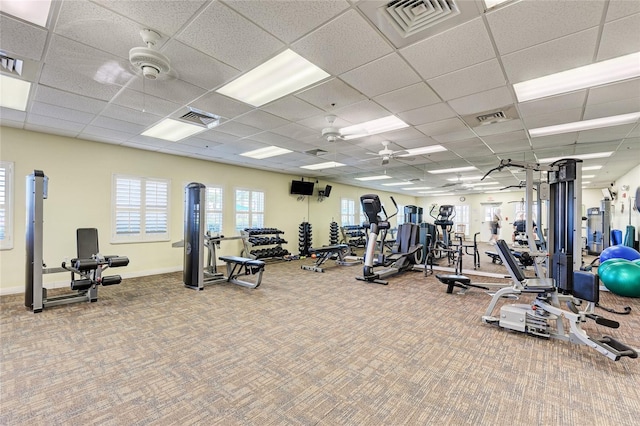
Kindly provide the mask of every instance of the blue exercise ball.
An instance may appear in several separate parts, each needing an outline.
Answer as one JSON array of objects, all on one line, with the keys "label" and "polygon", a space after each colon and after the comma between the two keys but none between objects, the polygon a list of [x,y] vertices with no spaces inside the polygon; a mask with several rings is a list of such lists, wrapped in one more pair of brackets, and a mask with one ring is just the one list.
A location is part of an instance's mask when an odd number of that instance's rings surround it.
[{"label": "blue exercise ball", "polygon": [[621,245],[618,245],[609,247],[602,251],[600,255],[600,265],[610,259],[625,259],[630,261],[634,261],[640,259],[640,253],[633,248]]}]

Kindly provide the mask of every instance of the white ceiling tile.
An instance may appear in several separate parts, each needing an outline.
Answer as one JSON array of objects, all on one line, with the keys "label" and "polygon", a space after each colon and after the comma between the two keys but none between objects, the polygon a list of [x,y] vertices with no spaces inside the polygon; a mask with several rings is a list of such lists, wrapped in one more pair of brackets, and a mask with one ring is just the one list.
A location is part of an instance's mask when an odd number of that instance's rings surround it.
[{"label": "white ceiling tile", "polygon": [[104,100],[109,100],[122,88],[119,86],[100,83],[90,78],[72,71],[62,69],[45,64],[40,79],[40,83],[51,87],[65,91],[79,94],[93,98]]},{"label": "white ceiling tile", "polygon": [[180,108],[179,104],[148,94],[129,89],[122,89],[113,100],[113,103],[136,111],[143,112],[159,116],[166,116],[171,114]]},{"label": "white ceiling tile", "polygon": [[526,118],[537,115],[551,113],[564,110],[581,108],[584,104],[586,95],[586,90],[579,91],[563,95],[559,95],[538,100],[530,101],[518,104],[521,117]]},{"label": "white ceiling tile", "polygon": [[[518,154],[522,154],[531,151],[528,141],[524,140],[513,141],[500,143],[490,143],[488,144],[492,151],[497,154],[511,153]],[[514,156],[513,160],[523,161],[522,157]]]},{"label": "white ceiling tile", "polygon": [[286,96],[267,105],[262,108],[265,111],[291,121],[297,121],[316,115],[322,114],[324,111],[294,96]]},{"label": "white ceiling tile", "polygon": [[596,50],[598,34],[598,27],[590,29],[527,48],[502,56],[503,65],[510,83],[514,84],[524,81],[590,64]]},{"label": "white ceiling tile", "polygon": [[511,132],[491,135],[486,135],[482,137],[482,140],[489,145],[500,143],[505,143],[519,141],[527,139],[527,132],[523,130]]},{"label": "white ceiling tile", "polygon": [[596,26],[601,22],[605,1],[582,1],[560,0],[541,3],[534,0],[523,0],[525,1],[514,2],[487,13],[486,18],[499,51],[503,54],[509,53],[589,28]]},{"label": "white ceiling tile", "polygon": [[306,101],[315,106],[326,111],[331,111],[338,107],[344,107],[360,101],[366,99],[364,95],[347,85],[342,80],[335,78],[317,85],[311,88],[298,93],[295,96]]},{"label": "white ceiling tile", "polygon": [[602,33],[600,46],[598,52],[598,61],[609,59],[640,51],[640,31],[637,29],[640,28],[640,14],[636,14],[625,18],[610,22],[605,25]]},{"label": "white ceiling tile", "polygon": [[520,119],[512,119],[510,120],[501,122],[479,125],[473,128],[474,132],[479,136],[483,136],[494,135],[504,133],[511,132],[524,129],[524,125]]},{"label": "white ceiling tile", "polygon": [[314,136],[320,137],[317,131],[308,128],[299,124],[292,123],[285,126],[280,127],[272,130],[272,132],[292,139],[298,140],[305,137]]},{"label": "white ceiling tile", "polygon": [[202,88],[178,79],[164,80],[159,79],[151,81],[140,76],[135,76],[127,87],[130,89],[135,90],[146,95],[154,96],[171,101],[180,105],[187,105],[190,101],[203,95],[207,91]]},{"label": "white ceiling tile", "polygon": [[98,83],[107,84],[114,84],[122,86],[128,83],[135,76],[127,60],[69,39],[64,37],[54,35],[51,40],[50,48],[45,58],[45,63],[50,66],[63,70],[69,70],[81,75]]},{"label": "white ceiling tile", "polygon": [[288,121],[276,116],[260,110],[254,110],[237,118],[236,117],[235,122],[240,123],[264,130],[268,130],[283,126],[289,123]]},{"label": "white ceiling tile", "polygon": [[26,118],[26,112],[4,107],[0,107],[0,120],[8,120],[16,122],[23,122]]},{"label": "white ceiling tile", "polygon": [[340,78],[367,96],[372,97],[408,86],[421,81],[420,77],[416,74],[400,56],[395,53],[383,57],[341,75]]},{"label": "white ceiling tile", "polygon": [[27,119],[27,123],[33,125],[49,127],[50,128],[66,130],[72,132],[80,132],[85,126],[85,124],[64,120],[59,119],[59,118],[43,116],[35,114],[28,114]]},{"label": "white ceiling tile", "polygon": [[427,124],[416,126],[416,128],[426,135],[430,137],[468,129],[467,128],[466,124],[458,118],[453,118],[444,120]]},{"label": "white ceiling tile", "polygon": [[57,106],[38,102],[34,102],[29,112],[38,115],[65,120],[77,123],[88,124],[95,118],[94,114],[77,110]]},{"label": "white ceiling tile", "polygon": [[616,101],[619,100],[640,97],[640,78],[637,78],[590,89],[589,90],[587,101],[587,105],[591,105]]},{"label": "white ceiling tile", "polygon": [[170,60],[172,69],[180,79],[205,89],[210,90],[217,88],[229,82],[239,75],[239,71],[234,68],[229,66],[186,45],[175,40],[172,40],[167,43],[163,52]]},{"label": "white ceiling tile", "polygon": [[220,2],[213,2],[177,36],[178,40],[240,70],[246,71],[258,65],[274,55],[284,47],[283,43],[239,14]]},{"label": "white ceiling tile", "polygon": [[247,125],[234,121],[230,121],[217,126],[216,129],[218,132],[227,133],[236,136],[241,137],[245,137],[253,135],[261,132],[262,130],[258,128]]},{"label": "white ceiling tile", "polygon": [[0,17],[0,38],[2,51],[6,53],[11,53],[23,59],[32,59],[38,61],[42,58],[47,37],[47,31],[40,27],[21,22],[3,14]]},{"label": "white ceiling tile", "polygon": [[407,123],[416,126],[423,124],[430,123],[454,117],[456,115],[446,103],[439,103],[437,104],[415,109],[398,114],[398,117]]},{"label": "white ceiling tile", "polygon": [[103,116],[99,116],[91,123],[92,127],[100,127],[109,129],[118,130],[126,133],[135,134],[139,134],[143,132],[147,126],[136,124],[121,120],[115,119],[109,117]]},{"label": "white ceiling tile", "polygon": [[91,136],[97,136],[113,141],[118,141],[120,142],[128,140],[139,135],[138,133],[125,131],[120,130],[116,128],[110,128],[102,126],[95,126],[91,125],[84,128],[78,137],[91,139]]},{"label": "white ceiling tile", "polygon": [[533,138],[531,138],[531,144],[535,150],[550,148],[555,147],[561,147],[567,145],[571,145],[575,144],[577,137],[577,133],[575,132],[570,133]]},{"label": "white ceiling tile", "polygon": [[637,13],[640,13],[640,2],[633,0],[610,0],[607,10],[606,20],[607,22],[627,16]]},{"label": "white ceiling tile", "polygon": [[122,58],[128,58],[129,49],[138,46],[145,46],[139,32],[142,26],[125,17],[91,2],[85,1],[62,2],[61,10],[54,29],[55,33],[112,54]]},{"label": "white ceiling tile", "polygon": [[451,151],[462,157],[472,157],[489,156],[494,153],[481,141],[477,139],[472,139],[468,140],[459,141],[447,144],[446,148]]},{"label": "white ceiling tile", "polygon": [[250,106],[214,92],[210,92],[189,104],[198,109],[205,111],[230,119],[233,119],[254,109]]},{"label": "white ceiling tile", "polygon": [[528,116],[523,119],[528,129],[543,127],[572,122],[580,121],[582,114],[582,108],[576,108],[572,109],[564,110],[532,116]]},{"label": "white ceiling tile", "polygon": [[375,101],[390,111],[396,114],[402,112],[433,104],[439,102],[440,100],[433,90],[423,82],[421,82],[390,92],[378,96],[374,98]]},{"label": "white ceiling tile", "polygon": [[220,132],[213,129],[197,134],[197,138],[211,142],[210,146],[213,146],[225,143],[235,143],[241,137],[228,133]]},{"label": "white ceiling tile", "polygon": [[468,115],[478,113],[495,109],[510,105],[514,103],[511,93],[508,88],[503,86],[483,92],[452,100],[448,102],[451,108],[459,114],[462,115]]},{"label": "white ceiling tile", "polygon": [[425,138],[424,134],[415,129],[415,128],[409,127],[405,128],[380,134],[379,135],[381,138],[399,143],[404,141]]},{"label": "white ceiling tile", "polygon": [[472,138],[476,135],[472,130],[468,129],[464,129],[457,131],[433,136],[433,139],[441,143],[453,142],[467,139]]},{"label": "white ceiling tile", "polygon": [[506,82],[501,68],[496,58],[488,61],[478,64],[428,80],[427,82],[443,100],[449,100],[499,87],[504,86]]},{"label": "white ceiling tile", "polygon": [[280,39],[288,43],[292,42],[333,17],[350,6],[343,0],[328,0],[294,1],[285,0],[277,1],[263,1],[251,2],[244,0],[229,0],[225,2],[231,7]]},{"label": "white ceiling tile", "polygon": [[103,116],[115,119],[129,122],[139,124],[146,127],[160,120],[162,117],[138,110],[128,108],[112,103],[107,106],[101,113]]},{"label": "white ceiling tile", "polygon": [[635,126],[635,124],[628,124],[626,125],[616,126],[600,129],[596,129],[585,131],[578,132],[578,143],[585,143],[609,141],[620,140],[624,139]]},{"label": "white ceiling tile", "polygon": [[429,79],[494,58],[495,56],[489,37],[481,18],[477,18],[462,25],[409,46],[400,50],[400,54],[407,59],[424,79]]},{"label": "white ceiling tile", "polygon": [[[369,100],[365,100],[345,107],[336,109],[335,114],[348,122],[356,124],[384,117],[390,115],[389,112],[384,109],[374,102]],[[334,123],[338,125],[338,122]]]},{"label": "white ceiling tile", "polygon": [[590,119],[636,112],[640,112],[640,97],[635,97],[611,102],[589,105],[585,108],[584,117],[585,120]]},{"label": "white ceiling tile", "polygon": [[39,85],[36,91],[35,100],[49,104],[68,108],[86,112],[89,113],[96,114],[103,110],[107,104],[107,103],[101,100],[93,99],[86,97],[45,86]]},{"label": "white ceiling tile", "polygon": [[292,49],[324,70],[334,75],[338,75],[390,53],[392,49],[388,43],[354,10],[350,10],[344,14],[293,44]]},{"label": "white ceiling tile", "polygon": [[[203,134],[198,134],[189,138],[179,141],[180,144],[190,145],[190,146],[198,148],[202,150],[214,147],[221,144],[210,140],[204,139],[200,137]],[[208,131],[203,133],[209,133]]]},{"label": "white ceiling tile", "polygon": [[205,0],[191,0],[187,1],[179,0],[163,0],[160,2],[156,0],[140,0],[132,1],[110,0],[94,0],[94,2],[114,11],[133,20],[143,24],[147,27],[161,32],[165,34],[172,35],[184,25],[192,16],[205,2]]}]

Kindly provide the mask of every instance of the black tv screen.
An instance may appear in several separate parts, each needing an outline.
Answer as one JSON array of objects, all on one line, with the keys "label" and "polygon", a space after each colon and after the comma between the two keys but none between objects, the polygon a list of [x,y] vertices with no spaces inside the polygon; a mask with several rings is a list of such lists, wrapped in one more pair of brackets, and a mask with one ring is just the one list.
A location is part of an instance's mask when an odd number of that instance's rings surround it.
[{"label": "black tv screen", "polygon": [[325,197],[329,197],[332,187],[331,185],[326,185],[325,189],[324,190],[324,195]]},{"label": "black tv screen", "polygon": [[291,185],[290,194],[297,195],[305,195],[309,196],[313,194],[314,182],[309,182],[292,180]]}]

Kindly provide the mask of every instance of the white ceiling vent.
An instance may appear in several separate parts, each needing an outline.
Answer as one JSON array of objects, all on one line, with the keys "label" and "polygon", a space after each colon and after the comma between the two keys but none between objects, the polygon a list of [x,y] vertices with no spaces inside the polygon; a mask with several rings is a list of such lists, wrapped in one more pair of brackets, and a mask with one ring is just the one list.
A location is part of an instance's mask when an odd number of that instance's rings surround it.
[{"label": "white ceiling vent", "polygon": [[319,156],[327,153],[327,151],[322,149],[311,149],[313,150],[309,150],[305,151],[305,153],[310,155]]},{"label": "white ceiling vent", "polygon": [[219,124],[220,117],[214,114],[203,111],[191,107],[187,107],[189,108],[189,112],[180,117],[180,120],[195,124],[204,127],[209,128],[213,128]]},{"label": "white ceiling vent", "polygon": [[6,56],[6,55],[0,53],[0,62],[2,69],[8,72],[17,74],[18,75],[22,75],[23,66],[24,62],[22,60]]},{"label": "white ceiling vent", "polygon": [[397,30],[401,37],[405,38],[417,33],[456,16],[461,13],[458,6],[454,0],[395,0],[386,4],[381,10],[392,26]]},{"label": "white ceiling vent", "polygon": [[484,126],[513,120],[519,118],[518,112],[514,105],[510,105],[496,110],[487,111],[477,114],[462,117],[465,122],[471,127]]}]

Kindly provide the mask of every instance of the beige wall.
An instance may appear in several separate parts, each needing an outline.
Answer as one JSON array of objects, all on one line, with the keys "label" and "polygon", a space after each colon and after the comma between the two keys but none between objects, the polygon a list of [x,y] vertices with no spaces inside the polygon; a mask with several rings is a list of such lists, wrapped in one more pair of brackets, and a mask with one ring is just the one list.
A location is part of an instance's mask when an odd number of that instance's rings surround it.
[{"label": "beige wall", "polygon": [[[193,182],[224,186],[223,235],[234,235],[234,188],[245,188],[263,190],[266,198],[265,226],[279,228],[285,232],[284,237],[290,242],[284,247],[297,254],[298,225],[306,219],[313,225],[313,245],[317,246],[329,243],[329,225],[332,219],[340,223],[340,197],[353,198],[358,206],[360,196],[370,190],[334,183],[331,196],[320,203],[317,197],[308,197],[301,201],[289,194],[290,181],[300,177],[157,153],[4,127],[0,127],[0,160],[14,162],[13,249],[0,251],[0,293],[20,291],[24,288],[25,258],[25,177],[36,169],[43,170],[49,178],[49,196],[44,205],[44,259],[48,266],[57,266],[65,259],[75,256],[75,229],[82,227],[96,227],[99,232],[100,247],[103,254],[127,255],[131,261],[129,266],[118,270],[124,277],[182,270],[182,249],[170,246],[183,238],[183,215],[184,185]],[[110,244],[111,220],[111,183],[113,173],[170,179],[170,241],[149,243]],[[241,241],[222,241],[218,255],[240,254]],[[66,274],[45,275],[45,282],[54,287],[67,281]],[[398,194],[398,203],[415,204],[415,198]],[[383,202],[391,193],[379,192]],[[319,186],[323,187],[328,182],[320,181]]]}]

